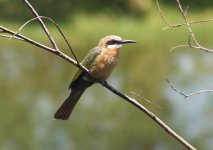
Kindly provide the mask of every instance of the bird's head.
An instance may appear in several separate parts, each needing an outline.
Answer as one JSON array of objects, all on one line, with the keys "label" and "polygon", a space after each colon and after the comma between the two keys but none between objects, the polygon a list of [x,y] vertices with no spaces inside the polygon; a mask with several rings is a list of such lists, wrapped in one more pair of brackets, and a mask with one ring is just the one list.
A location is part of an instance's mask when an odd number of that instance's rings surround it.
[{"label": "bird's head", "polygon": [[123,40],[121,37],[113,35],[108,36],[104,37],[100,40],[98,47],[106,49],[114,49],[119,50],[122,46],[124,44],[133,43],[137,43],[136,41],[132,40]]}]

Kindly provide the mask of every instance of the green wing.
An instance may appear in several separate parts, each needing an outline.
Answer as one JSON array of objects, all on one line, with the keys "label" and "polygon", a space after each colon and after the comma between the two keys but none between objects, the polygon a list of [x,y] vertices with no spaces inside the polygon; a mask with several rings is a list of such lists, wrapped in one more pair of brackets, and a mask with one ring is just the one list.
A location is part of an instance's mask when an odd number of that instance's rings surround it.
[{"label": "green wing", "polygon": [[[89,69],[91,65],[92,65],[96,58],[101,52],[101,49],[97,47],[94,48],[88,52],[88,53],[84,58],[81,63],[81,64],[87,68],[88,69]],[[81,69],[77,69],[76,73],[74,75],[71,83],[69,87],[70,88],[71,88],[74,81],[76,81],[77,78],[81,75],[83,71]]]}]

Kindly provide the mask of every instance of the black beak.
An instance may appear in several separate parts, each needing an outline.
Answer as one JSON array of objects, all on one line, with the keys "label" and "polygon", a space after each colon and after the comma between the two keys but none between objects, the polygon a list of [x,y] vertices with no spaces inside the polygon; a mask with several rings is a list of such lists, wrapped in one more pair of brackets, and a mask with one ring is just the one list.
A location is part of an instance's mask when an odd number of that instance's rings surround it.
[{"label": "black beak", "polygon": [[134,43],[138,43],[136,41],[132,40],[122,40],[121,43],[122,44]]}]

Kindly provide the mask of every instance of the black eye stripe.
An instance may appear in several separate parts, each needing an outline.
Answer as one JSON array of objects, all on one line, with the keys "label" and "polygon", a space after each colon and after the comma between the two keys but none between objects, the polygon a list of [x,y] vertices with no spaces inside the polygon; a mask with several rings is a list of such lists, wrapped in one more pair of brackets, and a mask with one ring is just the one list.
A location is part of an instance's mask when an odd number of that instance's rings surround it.
[{"label": "black eye stripe", "polygon": [[112,40],[111,40],[107,42],[107,46],[108,45],[120,44],[120,41]]}]

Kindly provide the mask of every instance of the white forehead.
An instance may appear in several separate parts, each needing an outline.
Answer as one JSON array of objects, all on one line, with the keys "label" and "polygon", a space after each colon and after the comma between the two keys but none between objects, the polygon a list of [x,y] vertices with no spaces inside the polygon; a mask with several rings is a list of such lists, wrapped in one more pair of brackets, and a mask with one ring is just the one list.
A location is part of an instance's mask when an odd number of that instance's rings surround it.
[{"label": "white forehead", "polygon": [[[107,39],[110,40],[120,41],[123,39],[121,37],[113,35],[107,36]],[[113,45],[108,45],[107,48],[110,49],[118,49],[122,47],[122,44],[111,44]]]},{"label": "white forehead", "polygon": [[115,48],[119,48],[123,45],[121,44],[115,44],[117,43],[113,44],[108,44],[109,41],[122,41],[122,38],[118,36],[114,35],[108,35],[110,36],[106,36],[101,39],[99,43],[100,48],[101,47],[105,47],[106,45],[106,47],[111,49]]},{"label": "white forehead", "polygon": [[113,35],[108,36],[107,38],[112,40],[121,41],[123,39],[121,37]]}]

